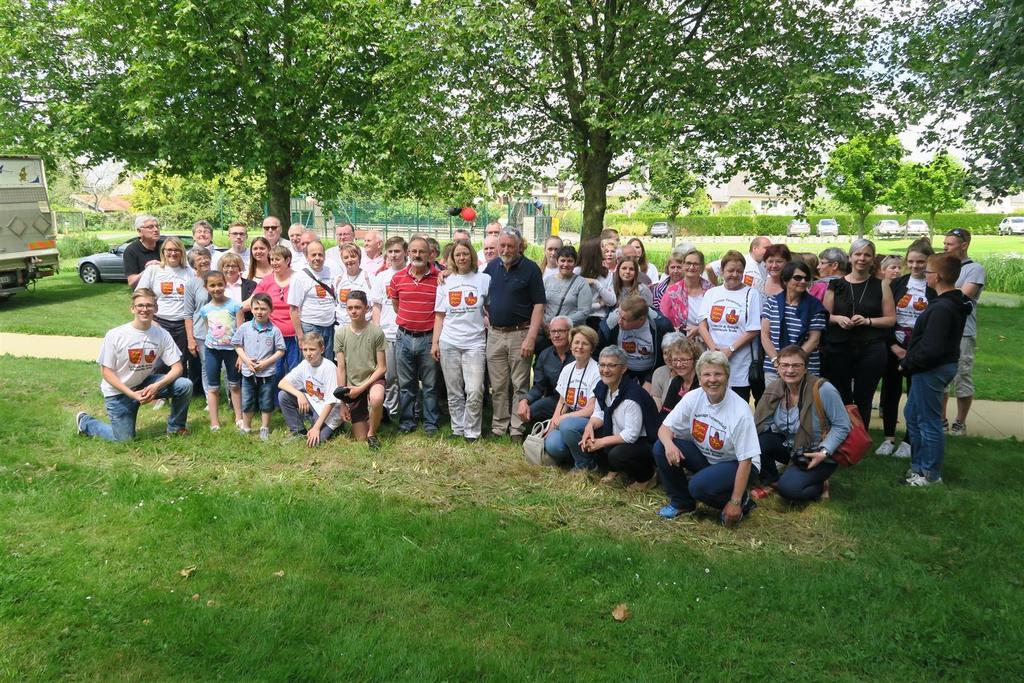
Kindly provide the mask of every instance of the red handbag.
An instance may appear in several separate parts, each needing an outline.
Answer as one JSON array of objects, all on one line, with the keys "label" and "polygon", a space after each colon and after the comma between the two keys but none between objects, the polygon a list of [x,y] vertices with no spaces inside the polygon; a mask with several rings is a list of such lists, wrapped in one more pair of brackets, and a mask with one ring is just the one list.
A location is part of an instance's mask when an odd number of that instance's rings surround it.
[{"label": "red handbag", "polygon": [[[858,409],[854,404],[844,406],[851,422],[851,429],[846,439],[830,457],[841,466],[853,466],[862,460],[872,443],[871,438],[864,425]],[[827,432],[824,428],[826,417],[820,396],[819,387],[826,380],[819,380],[812,388],[814,403],[823,432],[823,439]]]}]

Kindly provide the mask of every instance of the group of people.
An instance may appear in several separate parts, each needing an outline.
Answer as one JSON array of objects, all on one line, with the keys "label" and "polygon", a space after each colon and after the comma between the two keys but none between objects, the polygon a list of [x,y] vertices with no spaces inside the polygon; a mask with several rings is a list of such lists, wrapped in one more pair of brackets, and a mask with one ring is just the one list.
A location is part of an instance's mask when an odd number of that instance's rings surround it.
[{"label": "group of people", "polygon": [[[575,247],[551,236],[537,264],[525,257],[526,243],[518,231],[491,222],[478,252],[463,229],[443,248],[433,238],[365,235],[360,248],[350,223],[335,227],[336,246],[326,250],[316,232],[292,224],[285,239],[277,217],[263,219],[263,235],[249,242],[245,224],[230,225],[228,250],[216,250],[208,222],[193,225],[193,245],[187,252],[178,238],[160,239],[158,220],[146,215],[136,221],[140,239],[125,251],[134,320],[107,333],[99,358],[109,423],[79,412],[78,432],[113,440],[132,439],[139,405],[170,400],[169,433],[183,433],[193,387],[203,386],[212,431],[218,431],[222,374],[237,430],[250,433],[260,412],[259,438],[269,439],[272,412],[280,409],[290,436],[316,447],[348,425],[352,437],[378,450],[382,420],[395,420],[398,433],[438,434],[445,404],[453,435],[471,443],[488,433],[522,442],[531,424],[539,424],[546,452],[554,462],[584,477],[596,472],[642,491],[661,483],[669,499],[659,514],[668,518],[694,512],[698,501],[720,510],[723,524],[734,525],[768,494],[800,502],[826,497],[836,454],[850,430],[849,403],[868,426],[879,382],[885,439],[876,453],[912,459],[906,482],[918,487],[942,481],[944,392],[950,384],[959,404],[952,433],[965,433],[975,332],[973,304],[984,285],[984,270],[966,256],[971,234],[961,229],[948,232],[941,255],[924,239],[910,246],[904,259],[878,259],[871,241],[855,240],[847,253],[832,247],[818,254],[792,254],[786,245],[755,237],[746,255],[731,250],[710,264],[699,250],[684,245],[669,254],[664,275],[648,260],[642,239],[621,242],[612,229]],[[895,446],[895,428],[903,384],[908,384],[905,442]],[[493,418],[484,426],[484,404],[489,398]]]}]

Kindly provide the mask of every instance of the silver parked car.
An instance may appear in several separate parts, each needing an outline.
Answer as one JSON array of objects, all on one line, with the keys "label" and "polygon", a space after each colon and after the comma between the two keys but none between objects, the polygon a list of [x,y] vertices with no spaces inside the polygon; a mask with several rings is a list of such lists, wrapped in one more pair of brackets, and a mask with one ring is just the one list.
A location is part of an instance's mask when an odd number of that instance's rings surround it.
[{"label": "silver parked car", "polygon": [[1024,235],[1024,216],[1007,216],[999,223],[998,230],[999,235]]},{"label": "silver parked car", "polygon": [[817,225],[817,232],[818,236],[838,237],[839,233],[839,222],[835,219],[827,218],[819,221]]},{"label": "silver parked car", "polygon": [[929,227],[926,221],[919,219],[911,219],[906,223],[905,234],[907,236],[927,236],[931,233]]},{"label": "silver parked car", "polygon": [[787,226],[787,237],[800,236],[809,236],[811,229],[810,224],[805,219],[794,219]]},{"label": "silver parked car", "polygon": [[877,238],[886,237],[901,237],[904,232],[898,221],[890,219],[883,219],[873,227],[873,233]]},{"label": "silver parked car", "polygon": [[[84,257],[79,260],[78,269],[79,275],[83,282],[90,284],[95,284],[102,281],[112,281],[127,282],[127,277],[124,270],[123,255],[128,245],[138,238],[133,238],[111,248],[106,252],[101,252]],[[193,241],[192,235],[177,235],[161,235],[161,239],[172,236],[177,237],[182,240],[186,250],[191,248]]]},{"label": "silver parked car", "polygon": [[653,237],[664,237],[669,235],[669,226],[667,222],[654,222],[650,229],[650,235]]}]

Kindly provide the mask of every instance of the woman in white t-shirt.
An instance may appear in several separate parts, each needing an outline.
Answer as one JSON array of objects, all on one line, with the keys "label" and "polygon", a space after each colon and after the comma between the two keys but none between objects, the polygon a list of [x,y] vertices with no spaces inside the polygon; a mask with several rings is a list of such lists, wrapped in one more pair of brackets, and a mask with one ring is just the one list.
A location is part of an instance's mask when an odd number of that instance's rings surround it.
[{"label": "woman in white t-shirt", "polygon": [[[368,301],[372,299],[373,286],[370,277],[361,267],[362,254],[359,247],[352,243],[346,243],[339,248],[342,269],[341,273],[334,273],[333,286],[337,300],[336,311],[337,329],[348,326],[351,321],[347,308],[347,302],[348,294],[353,291],[363,291]],[[368,309],[368,320],[372,320],[372,309]]]},{"label": "woman in white t-shirt", "polygon": [[581,325],[570,329],[570,351],[576,361],[563,367],[556,384],[558,398],[553,415],[545,432],[545,452],[560,465],[571,466],[574,462],[572,454],[566,443],[566,438],[579,440],[594,409],[596,399],[593,390],[601,380],[597,362],[591,357],[598,344],[598,335],[591,327]]},{"label": "woman in white t-shirt", "polygon": [[486,358],[486,341],[484,319],[484,307],[487,300],[490,282],[490,275],[478,272],[476,252],[467,240],[456,240],[447,262],[448,277],[437,288],[435,303],[435,320],[431,352],[433,358],[441,364],[447,390],[452,431],[454,435],[464,437],[467,442],[474,442],[480,437],[483,417],[483,393]]},{"label": "woman in white t-shirt", "polygon": [[[760,447],[752,412],[747,402],[729,389],[730,362],[724,353],[709,351],[702,354],[696,366],[702,389],[687,393],[666,418],[658,432],[658,442],[654,448],[654,456],[662,484],[669,497],[669,503],[658,512],[662,517],[671,518],[695,512],[697,500],[722,511],[721,520],[727,527],[736,524],[756,506],[747,493],[748,482],[753,470],[760,470]],[[694,474],[687,481],[686,470]]]},{"label": "woman in white t-shirt", "polygon": [[[162,243],[160,249],[160,263],[148,266],[143,272],[135,288],[150,288],[157,296],[157,313],[154,317],[154,321],[171,335],[181,352],[184,369],[183,376],[189,377],[193,364],[199,362],[189,350],[188,337],[185,327],[185,291],[189,281],[196,275],[186,263],[184,245],[178,237],[168,237]],[[158,374],[166,372],[165,368],[157,367]]]},{"label": "woman in white t-shirt", "polygon": [[763,306],[760,292],[742,283],[746,259],[738,251],[730,250],[721,259],[724,284],[708,290],[701,303],[700,320],[700,334],[709,350],[722,352],[730,362],[729,387],[745,400],[749,400],[750,392],[749,374],[752,357],[750,344],[760,333],[760,314]]}]

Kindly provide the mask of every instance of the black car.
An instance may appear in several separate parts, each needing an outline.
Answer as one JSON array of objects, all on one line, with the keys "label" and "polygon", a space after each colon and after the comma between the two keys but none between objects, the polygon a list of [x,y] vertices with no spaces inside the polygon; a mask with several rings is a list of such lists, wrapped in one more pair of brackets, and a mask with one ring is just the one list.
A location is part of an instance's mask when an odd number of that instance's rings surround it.
[{"label": "black car", "polygon": [[[78,270],[81,280],[88,284],[95,284],[102,281],[114,281],[127,282],[124,268],[123,255],[128,245],[138,238],[132,238],[112,248],[108,251],[94,254],[80,259],[78,266]],[[168,237],[176,237],[182,241],[186,250],[191,248],[193,241],[192,235],[162,235],[161,239]]]}]

